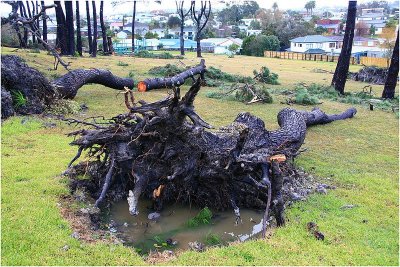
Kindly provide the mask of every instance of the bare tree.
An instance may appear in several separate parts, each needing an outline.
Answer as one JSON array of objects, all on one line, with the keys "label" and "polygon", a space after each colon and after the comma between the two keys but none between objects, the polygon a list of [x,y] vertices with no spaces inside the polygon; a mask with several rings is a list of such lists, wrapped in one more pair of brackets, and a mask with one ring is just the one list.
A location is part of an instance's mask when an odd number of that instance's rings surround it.
[{"label": "bare tree", "polygon": [[[28,18],[25,7],[22,1],[19,1],[20,13],[22,18],[23,17]],[[28,42],[28,29],[24,28],[23,43],[22,47],[27,48]]]},{"label": "bare tree", "polygon": [[74,28],[73,9],[73,2],[71,1],[65,1],[65,11],[66,19],[67,39],[67,44],[68,54],[70,55],[74,55],[75,53],[75,43]]},{"label": "bare tree", "polygon": [[345,83],[346,83],[350,60],[354,35],[355,23],[357,8],[357,1],[349,1],[348,10],[347,14],[346,27],[343,44],[339,58],[333,78],[331,84],[340,94],[344,94]]},{"label": "bare tree", "polygon": [[395,88],[397,83],[397,79],[399,71],[399,32],[397,32],[397,36],[395,45],[393,51],[390,66],[388,71],[388,75],[385,84],[384,89],[382,94],[382,98],[386,98],[393,99],[395,94]]},{"label": "bare tree", "polygon": [[[42,25],[43,31],[42,33],[43,39],[46,43],[47,41],[47,17],[45,9],[42,16]],[[44,1],[41,1],[41,7],[44,7],[45,6]]]},{"label": "bare tree", "polygon": [[67,37],[66,22],[64,13],[61,5],[61,1],[54,1],[56,14],[57,28],[56,47],[60,48],[61,50],[61,54],[64,55],[68,54],[67,45]]},{"label": "bare tree", "polygon": [[200,4],[200,10],[196,11],[196,1],[192,1],[191,4],[191,16],[193,21],[194,21],[196,28],[197,57],[202,57],[201,54],[201,47],[200,43],[202,32],[207,23],[211,13],[211,1],[201,1]]},{"label": "bare tree", "polygon": [[89,3],[89,1],[87,0],[86,3],[86,13],[87,19],[88,31],[88,35],[89,51],[90,56],[92,53],[92,36],[91,21]]},{"label": "bare tree", "polygon": [[92,50],[92,57],[96,57],[97,53],[97,21],[96,4],[94,0],[92,1],[93,17],[93,33]]},{"label": "bare tree", "polygon": [[77,40],[76,45],[76,49],[80,56],[82,56],[82,42],[81,35],[80,18],[79,1],[76,1],[76,37],[77,35],[76,40]]},{"label": "bare tree", "polygon": [[132,53],[136,52],[135,51],[135,45],[134,41],[135,35],[135,25],[136,9],[136,2],[138,1],[133,1],[133,12],[132,16],[133,14],[132,21]]},{"label": "bare tree", "polygon": [[180,52],[182,56],[185,55],[184,48],[184,22],[186,17],[190,14],[191,10],[191,8],[188,9],[187,12],[184,10],[184,0],[178,1],[179,0],[175,1],[176,5],[177,12],[179,16],[180,22]]},{"label": "bare tree", "polygon": [[106,33],[106,28],[104,23],[103,12],[104,1],[100,1],[100,21],[102,33],[102,42],[103,50],[104,54],[107,54],[108,52],[107,38]]}]

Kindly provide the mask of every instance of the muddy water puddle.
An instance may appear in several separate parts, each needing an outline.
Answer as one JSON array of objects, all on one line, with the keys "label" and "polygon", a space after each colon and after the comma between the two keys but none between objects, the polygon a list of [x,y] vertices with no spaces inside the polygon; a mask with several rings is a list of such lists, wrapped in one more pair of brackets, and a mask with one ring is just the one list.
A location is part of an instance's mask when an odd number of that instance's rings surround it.
[{"label": "muddy water puddle", "polygon": [[140,212],[138,216],[132,216],[129,214],[127,201],[122,201],[114,204],[111,209],[110,217],[114,225],[112,231],[117,230],[120,237],[126,244],[133,245],[139,252],[144,253],[156,249],[181,249],[185,250],[190,248],[189,242],[199,242],[207,246],[218,245],[237,240],[243,241],[256,236],[262,231],[262,220],[263,212],[251,210],[241,209],[241,214],[242,222],[235,226],[235,216],[232,210],[221,212],[217,212],[213,211],[213,216],[210,224],[193,227],[189,227],[187,222],[199,213],[200,209],[195,208],[178,204],[174,205],[165,206],[158,219],[154,220],[148,219],[148,215],[154,211],[147,208],[151,206],[151,201],[141,200],[139,208]]}]

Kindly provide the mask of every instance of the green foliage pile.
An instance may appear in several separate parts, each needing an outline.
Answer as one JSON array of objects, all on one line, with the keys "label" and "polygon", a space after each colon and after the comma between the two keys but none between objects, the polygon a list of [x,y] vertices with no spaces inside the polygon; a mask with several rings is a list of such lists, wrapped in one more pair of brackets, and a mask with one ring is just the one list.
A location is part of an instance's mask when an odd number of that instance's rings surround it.
[{"label": "green foliage pile", "polygon": [[208,233],[205,238],[205,244],[209,246],[216,246],[220,245],[224,243],[220,236],[216,234],[210,233]]},{"label": "green foliage pile", "polygon": [[254,70],[253,73],[258,81],[264,83],[268,84],[277,85],[279,84],[278,79],[278,74],[270,72],[270,71],[267,67],[263,66],[264,67],[261,67],[260,71]]},{"label": "green foliage pile", "polygon": [[129,66],[129,64],[121,61],[118,61],[117,66]]},{"label": "green foliage pile", "polygon": [[81,110],[81,107],[76,101],[64,99],[62,99],[55,101],[46,111],[46,113],[57,115],[78,114]]},{"label": "green foliage pile", "polygon": [[297,104],[306,105],[315,105],[320,104],[320,100],[314,95],[310,94],[310,92],[305,88],[297,88],[296,91],[293,102]]},{"label": "green foliage pile", "polygon": [[197,227],[201,225],[211,224],[212,213],[211,210],[207,207],[205,207],[194,217],[192,219],[188,220],[187,225],[189,227]]},{"label": "green foliage pile", "polygon": [[[244,85],[235,84],[228,87],[220,87],[218,91],[207,92],[206,96],[210,98],[227,100],[232,101],[236,101],[246,103],[252,100],[254,96],[253,95]],[[273,99],[268,89],[263,86],[257,86],[247,85],[252,87],[252,89],[257,96],[262,99],[261,103],[273,103]]]},{"label": "green foliage pile", "polygon": [[152,53],[146,50],[141,50],[143,51],[136,52],[135,55],[136,57],[145,58],[149,58],[166,59],[171,59],[175,57],[170,53],[168,52],[158,53]]},{"label": "green foliage pile", "polygon": [[160,66],[151,68],[148,72],[149,74],[159,76],[165,77],[169,77],[174,76],[184,71],[185,69],[172,64],[167,64],[164,66]]},{"label": "green foliage pile", "polygon": [[247,76],[235,75],[234,75],[224,72],[217,68],[211,66],[211,67],[207,68],[207,70],[205,74],[206,82],[207,80],[207,85],[213,87],[219,86],[223,84],[223,82],[227,82],[231,83],[235,82],[236,83],[248,83],[252,81],[252,77]]}]

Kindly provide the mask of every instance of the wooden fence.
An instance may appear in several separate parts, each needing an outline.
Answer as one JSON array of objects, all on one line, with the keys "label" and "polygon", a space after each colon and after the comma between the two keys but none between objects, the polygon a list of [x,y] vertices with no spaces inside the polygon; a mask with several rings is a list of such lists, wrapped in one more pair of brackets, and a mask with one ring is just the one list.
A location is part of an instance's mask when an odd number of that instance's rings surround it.
[{"label": "wooden fence", "polygon": [[[314,61],[336,62],[338,62],[339,56],[335,56],[318,54],[308,54],[295,52],[277,51],[264,51],[264,57],[274,58],[289,59],[303,60]],[[355,57],[351,57],[350,62],[350,64],[357,64],[357,60]]]},{"label": "wooden fence", "polygon": [[385,68],[389,67],[390,63],[390,59],[384,58],[366,57],[361,57],[360,59],[360,63],[361,65],[372,66],[384,67]]},{"label": "wooden fence", "polygon": [[[339,56],[334,56],[318,54],[307,54],[295,52],[277,51],[264,51],[264,57],[274,58],[289,59],[300,60],[317,61],[334,62],[338,61]],[[368,66],[389,67],[390,61],[385,58],[365,57],[361,57],[358,61],[356,57],[351,57],[350,64],[355,65],[359,65],[357,64]]]}]

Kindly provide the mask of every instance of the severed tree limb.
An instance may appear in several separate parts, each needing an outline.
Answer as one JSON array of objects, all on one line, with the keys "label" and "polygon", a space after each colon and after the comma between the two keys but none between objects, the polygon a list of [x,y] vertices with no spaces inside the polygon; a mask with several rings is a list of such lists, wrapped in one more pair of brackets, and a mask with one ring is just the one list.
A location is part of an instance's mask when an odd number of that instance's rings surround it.
[{"label": "severed tree limb", "polygon": [[199,74],[203,75],[206,70],[205,61],[203,58],[200,62],[200,64],[192,68],[186,70],[181,73],[169,78],[152,78],[146,79],[143,81],[139,82],[137,87],[140,92],[143,92],[148,91],[153,89],[170,88],[177,86],[178,87],[184,84],[186,79],[194,76],[195,75]]},{"label": "severed tree limb", "polygon": [[104,199],[107,191],[110,185],[113,174],[115,163],[115,159],[113,158],[111,158],[111,163],[103,184],[102,190],[100,195],[98,199],[96,200],[95,205],[97,208],[100,204]]}]

